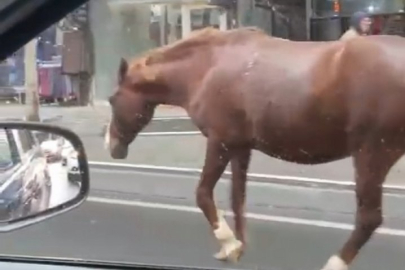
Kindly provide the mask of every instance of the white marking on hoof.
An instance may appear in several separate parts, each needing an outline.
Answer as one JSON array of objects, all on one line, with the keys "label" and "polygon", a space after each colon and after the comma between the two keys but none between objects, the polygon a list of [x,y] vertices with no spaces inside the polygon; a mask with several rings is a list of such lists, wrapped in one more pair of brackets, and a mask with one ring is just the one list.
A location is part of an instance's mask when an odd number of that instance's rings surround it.
[{"label": "white marking on hoof", "polygon": [[216,259],[226,261],[224,260],[228,260],[234,263],[238,262],[239,258],[241,257],[243,249],[243,245],[241,241],[234,239],[230,240],[230,241],[223,243],[221,250],[213,256],[216,258]]},{"label": "white marking on hoof", "polygon": [[323,270],[348,270],[348,266],[339,256],[335,255],[330,258],[326,264],[322,269]]},{"label": "white marking on hoof", "polygon": [[225,220],[223,211],[219,210],[217,212],[218,223],[218,227],[214,232],[215,237],[221,242],[223,241],[227,241],[231,239],[235,239],[235,236],[233,232]]},{"label": "white marking on hoof", "polygon": [[221,251],[214,255],[215,258],[219,260],[228,260],[234,262],[238,261],[242,253],[243,245],[241,241],[237,240],[233,232],[230,228],[225,219],[223,213],[220,209],[217,213],[218,221],[218,229],[214,230],[214,234],[217,239],[221,245]]}]

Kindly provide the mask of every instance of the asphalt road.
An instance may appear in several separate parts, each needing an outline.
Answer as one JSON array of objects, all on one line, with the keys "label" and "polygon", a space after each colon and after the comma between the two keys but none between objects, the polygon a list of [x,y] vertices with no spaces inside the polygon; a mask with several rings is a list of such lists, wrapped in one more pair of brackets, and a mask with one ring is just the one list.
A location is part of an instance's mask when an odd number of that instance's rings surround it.
[{"label": "asphalt road", "polygon": [[[146,164],[150,165],[201,169],[204,163],[206,146],[206,138],[200,135],[182,136],[140,136],[130,145],[128,157],[124,160],[115,160],[111,158],[108,152],[103,147],[103,138],[99,137],[81,137],[84,143],[89,161],[116,162],[134,164]],[[353,181],[354,177],[354,171],[351,158],[349,158],[334,162],[314,166],[296,164],[272,158],[258,151],[253,151],[251,164],[249,170],[250,173],[278,175],[290,177],[299,177],[314,178],[341,181]],[[387,184],[405,185],[405,158],[402,158],[392,169],[387,178]]]},{"label": "asphalt road", "polygon": [[[245,256],[237,266],[217,262],[211,256],[218,248],[201,213],[194,208],[194,188],[198,179],[192,177],[138,173],[107,170],[91,170],[92,183],[90,199],[80,207],[66,214],[19,231],[0,235],[0,253],[37,256],[70,257],[85,259],[124,261],[138,263],[169,264],[191,266],[246,269],[311,270],[320,269],[330,255],[339,249],[349,235],[349,225],[353,219],[354,201],[353,194],[348,191],[323,190],[254,183],[249,183],[247,209],[249,213],[248,228],[249,248]],[[403,269],[405,246],[405,197],[385,194],[384,208],[386,219],[385,227],[390,228],[376,235],[365,249],[351,269],[360,270]],[[228,205],[228,181],[221,181],[217,187],[216,198],[221,209]]]},{"label": "asphalt road", "polygon": [[197,127],[192,123],[190,119],[184,118],[177,119],[169,118],[165,119],[153,120],[148,126],[147,125],[143,131],[144,132],[174,132],[195,131],[199,131]]}]

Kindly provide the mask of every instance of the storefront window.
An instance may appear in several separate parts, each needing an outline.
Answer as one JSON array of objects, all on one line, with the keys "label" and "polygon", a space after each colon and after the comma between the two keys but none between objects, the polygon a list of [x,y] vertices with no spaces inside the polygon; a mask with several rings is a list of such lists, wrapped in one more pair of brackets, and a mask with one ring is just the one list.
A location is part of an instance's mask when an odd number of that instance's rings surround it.
[{"label": "storefront window", "polygon": [[255,5],[253,1],[247,1],[241,0],[238,4],[239,22],[240,26],[255,26],[263,30],[269,35],[292,40],[307,40],[306,18],[305,1],[297,2],[281,2],[276,5],[266,1],[256,1],[261,3]]},{"label": "storefront window", "polygon": [[[395,13],[403,11],[405,4],[405,0],[338,0],[313,0],[313,15],[316,17],[324,17],[336,15],[350,16],[353,13],[357,11],[365,11],[371,13]],[[340,5],[339,6],[340,12],[335,12],[336,4]]]},{"label": "storefront window", "polygon": [[186,5],[181,1],[163,0],[157,4],[154,0],[149,4],[143,0],[141,5],[138,1],[106,0],[91,0],[90,15],[91,29],[94,35],[95,63],[95,75],[94,100],[107,100],[113,91],[116,83],[116,73],[118,64],[121,57],[128,59],[133,58],[148,50],[171,43],[183,37],[192,31],[209,26],[225,29],[230,25],[228,16],[221,7],[209,5],[202,5],[200,1],[188,1]]},{"label": "storefront window", "polygon": [[404,8],[404,0],[341,0],[342,13],[348,15],[360,10],[365,11],[372,13],[394,13],[398,12]]},{"label": "storefront window", "polygon": [[320,17],[331,16],[336,15],[336,12],[334,10],[334,3],[337,1],[333,0],[313,0],[313,15],[316,17]]}]

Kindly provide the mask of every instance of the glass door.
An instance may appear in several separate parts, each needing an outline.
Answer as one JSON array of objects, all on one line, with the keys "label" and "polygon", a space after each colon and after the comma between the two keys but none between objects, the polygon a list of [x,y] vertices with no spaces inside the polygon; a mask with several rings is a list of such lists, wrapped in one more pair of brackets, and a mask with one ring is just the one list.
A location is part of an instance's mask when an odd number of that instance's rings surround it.
[{"label": "glass door", "polygon": [[185,37],[191,32],[200,29],[211,26],[223,30],[227,30],[229,25],[229,15],[227,10],[221,7],[211,5],[172,3],[163,3],[159,4],[151,5],[152,16],[150,33],[157,46],[162,46],[170,43]]}]

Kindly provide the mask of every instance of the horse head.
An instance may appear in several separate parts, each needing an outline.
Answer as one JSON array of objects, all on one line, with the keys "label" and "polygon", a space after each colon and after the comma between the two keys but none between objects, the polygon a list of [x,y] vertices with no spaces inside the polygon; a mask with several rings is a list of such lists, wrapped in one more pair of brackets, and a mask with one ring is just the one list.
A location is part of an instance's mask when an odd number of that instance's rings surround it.
[{"label": "horse head", "polygon": [[105,137],[105,146],[109,151],[112,158],[117,159],[124,159],[127,157],[129,144],[133,141],[138,133],[150,122],[153,117],[154,111],[159,102],[156,97],[161,91],[163,86],[157,79],[157,74],[152,67],[147,66],[147,58],[142,58],[129,65],[126,60],[122,59],[120,65],[118,73],[118,84],[115,93],[108,99],[111,106],[112,112],[111,120],[107,127]]},{"label": "horse head", "polygon": [[[106,130],[105,143],[110,152],[111,156],[116,159],[122,159],[126,158],[129,144],[134,140],[136,136],[152,119],[156,106],[160,104],[169,104],[178,106],[182,106],[186,101],[187,97],[188,80],[192,80],[199,77],[201,71],[195,72],[190,69],[190,65],[195,65],[192,61],[196,61],[192,56],[198,51],[201,55],[202,48],[209,48],[211,38],[219,33],[219,30],[211,29],[207,29],[202,31],[199,31],[188,38],[160,48],[149,51],[143,56],[128,64],[126,60],[122,59],[120,65],[118,73],[118,83],[116,92],[109,99],[112,110],[112,118]],[[183,76],[177,76],[180,72]],[[195,80],[191,83],[195,84]]]}]

